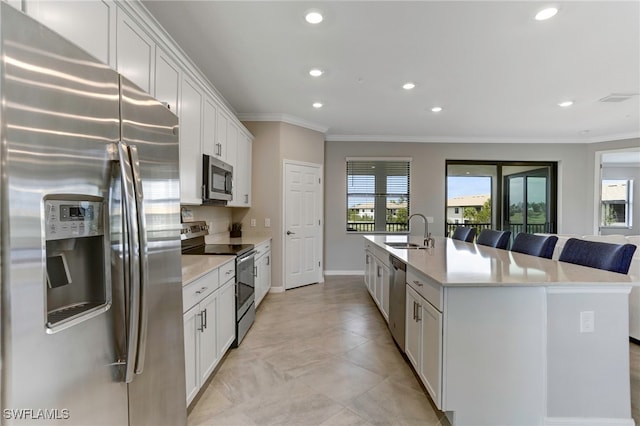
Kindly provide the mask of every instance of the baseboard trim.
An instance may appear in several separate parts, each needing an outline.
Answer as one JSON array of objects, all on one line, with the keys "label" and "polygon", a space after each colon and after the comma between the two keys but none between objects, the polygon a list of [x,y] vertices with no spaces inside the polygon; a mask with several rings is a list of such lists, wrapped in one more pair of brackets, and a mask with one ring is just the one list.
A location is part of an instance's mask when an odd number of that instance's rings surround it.
[{"label": "baseboard trim", "polygon": [[269,292],[270,293],[281,293],[285,292],[285,288],[283,287],[270,287]]},{"label": "baseboard trim", "polygon": [[325,276],[336,276],[340,275],[347,276],[362,276],[364,275],[364,271],[344,270],[325,270],[324,273]]},{"label": "baseboard trim", "polygon": [[544,425],[547,426],[634,426],[635,424],[634,419],[610,418],[570,418],[545,418]]}]

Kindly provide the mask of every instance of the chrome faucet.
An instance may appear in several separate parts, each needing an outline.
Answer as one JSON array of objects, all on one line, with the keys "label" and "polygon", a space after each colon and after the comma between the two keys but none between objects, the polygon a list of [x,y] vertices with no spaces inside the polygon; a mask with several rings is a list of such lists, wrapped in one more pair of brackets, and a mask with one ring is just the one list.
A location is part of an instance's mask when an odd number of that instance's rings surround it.
[{"label": "chrome faucet", "polygon": [[435,241],[431,236],[431,234],[428,229],[428,221],[426,217],[422,214],[418,213],[414,213],[409,216],[407,223],[409,226],[411,218],[415,216],[418,216],[422,218],[424,222],[424,234],[423,245],[427,247],[433,248],[435,245]]}]

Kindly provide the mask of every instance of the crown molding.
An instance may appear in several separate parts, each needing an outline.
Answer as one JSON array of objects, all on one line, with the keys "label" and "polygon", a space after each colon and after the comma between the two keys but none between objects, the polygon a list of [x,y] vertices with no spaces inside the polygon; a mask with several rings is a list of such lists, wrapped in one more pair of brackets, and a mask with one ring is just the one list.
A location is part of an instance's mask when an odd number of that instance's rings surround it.
[{"label": "crown molding", "polygon": [[313,130],[324,134],[328,131],[328,127],[315,123],[311,122],[295,116],[283,113],[238,113],[237,116],[241,121],[271,121],[282,122]]},{"label": "crown molding", "polygon": [[532,144],[587,143],[592,143],[605,142],[636,138],[640,138],[640,132],[619,134],[588,138],[590,137],[561,138],[555,137],[539,138],[533,137],[529,138],[525,137],[481,137],[421,136],[374,135],[349,135],[329,134],[325,136],[325,141],[352,142],[397,142],[420,143],[519,143],[523,144],[527,143]]}]

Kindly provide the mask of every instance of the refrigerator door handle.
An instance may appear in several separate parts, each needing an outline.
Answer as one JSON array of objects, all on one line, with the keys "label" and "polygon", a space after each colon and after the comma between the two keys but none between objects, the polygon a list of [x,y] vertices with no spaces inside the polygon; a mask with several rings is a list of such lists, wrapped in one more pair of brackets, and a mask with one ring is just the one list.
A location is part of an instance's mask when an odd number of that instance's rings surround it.
[{"label": "refrigerator door handle", "polygon": [[129,147],[123,142],[118,142],[118,157],[121,173],[125,221],[127,230],[127,241],[129,249],[128,255],[129,259],[127,271],[129,286],[128,303],[125,303],[129,310],[128,314],[127,349],[125,375],[125,383],[132,383],[135,372],[135,362],[137,358],[139,331],[140,309],[140,258],[139,235],[134,181],[129,152]]},{"label": "refrigerator door handle", "polygon": [[143,371],[145,358],[147,338],[148,316],[148,273],[149,269],[148,264],[148,242],[146,232],[146,221],[143,200],[144,200],[143,193],[142,180],[140,172],[140,165],[137,147],[134,145],[130,145],[129,150],[131,162],[136,202],[137,221],[139,236],[139,251],[140,273],[140,299],[139,322],[138,348],[135,363],[135,373],[140,375]]}]

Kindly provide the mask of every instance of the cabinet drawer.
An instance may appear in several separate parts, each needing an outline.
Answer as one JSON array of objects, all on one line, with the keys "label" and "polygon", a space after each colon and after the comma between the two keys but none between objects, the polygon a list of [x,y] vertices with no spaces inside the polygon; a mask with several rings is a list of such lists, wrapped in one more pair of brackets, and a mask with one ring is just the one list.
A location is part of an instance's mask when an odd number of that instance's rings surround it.
[{"label": "cabinet drawer", "polygon": [[231,260],[233,261],[228,262],[223,265],[221,265],[219,269],[219,273],[220,283],[223,284],[235,277],[235,260]]},{"label": "cabinet drawer", "polygon": [[215,270],[183,287],[183,313],[199,302],[218,288],[219,279],[218,278],[218,269]]},{"label": "cabinet drawer", "polygon": [[441,312],[443,308],[443,295],[442,286],[435,281],[421,273],[408,266],[406,278],[408,284],[419,293],[422,297],[428,301]]},{"label": "cabinet drawer", "polygon": [[258,259],[269,251],[270,251],[270,241],[259,244],[255,247],[256,251],[255,257],[257,261]]}]

